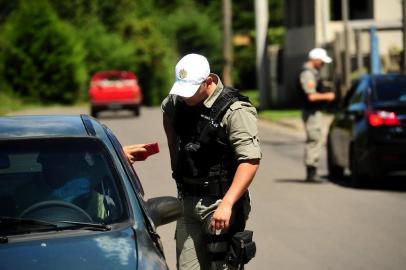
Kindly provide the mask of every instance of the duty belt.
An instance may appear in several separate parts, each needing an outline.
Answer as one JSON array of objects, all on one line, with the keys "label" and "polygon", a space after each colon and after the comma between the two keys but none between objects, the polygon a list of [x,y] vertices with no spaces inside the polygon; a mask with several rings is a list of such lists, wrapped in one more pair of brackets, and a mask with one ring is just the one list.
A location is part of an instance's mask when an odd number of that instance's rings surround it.
[{"label": "duty belt", "polygon": [[193,183],[190,181],[182,181],[180,185],[179,184],[182,194],[185,196],[196,196],[201,197],[205,196],[216,197],[222,198],[225,194],[230,186],[229,181],[225,179],[223,180],[217,180],[219,179],[208,181],[195,181],[198,179],[193,179]]}]

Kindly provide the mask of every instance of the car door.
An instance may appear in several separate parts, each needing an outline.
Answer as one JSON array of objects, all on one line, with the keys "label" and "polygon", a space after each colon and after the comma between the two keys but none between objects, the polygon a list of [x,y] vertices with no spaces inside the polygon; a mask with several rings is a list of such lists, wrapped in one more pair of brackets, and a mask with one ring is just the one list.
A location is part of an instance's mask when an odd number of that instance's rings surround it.
[{"label": "car door", "polygon": [[338,111],[335,115],[335,117],[330,130],[329,139],[330,146],[332,149],[332,153],[334,153],[334,157],[337,165],[344,167],[346,166],[346,150],[344,150],[344,146],[346,143],[348,135],[348,126],[347,121],[348,123],[346,112],[349,105],[350,101],[356,90],[360,80],[355,81],[350,89],[345,96],[340,105]]},{"label": "car door", "polygon": [[365,100],[365,94],[370,86],[370,81],[368,76],[363,76],[354,87],[353,91],[349,93],[348,102],[344,108],[344,109],[341,121],[341,126],[342,130],[341,139],[342,144],[341,147],[341,155],[344,166],[349,167],[349,160],[351,148],[354,141],[358,133],[358,130],[362,128],[360,125],[365,125],[364,121],[361,121],[364,119],[366,107]]},{"label": "car door", "polygon": [[[114,147],[127,174],[131,180],[136,191],[138,196],[138,200],[142,209],[145,221],[146,226],[151,239],[154,243],[154,245],[157,251],[157,255],[160,256],[163,261],[165,261],[163,246],[160,237],[156,231],[156,228],[151,219],[148,211],[146,203],[143,198],[144,192],[142,185],[134,169],[126,157],[123,150],[122,151],[122,146],[111,130],[108,127],[104,126],[105,131]],[[163,266],[163,270],[167,268]]]}]

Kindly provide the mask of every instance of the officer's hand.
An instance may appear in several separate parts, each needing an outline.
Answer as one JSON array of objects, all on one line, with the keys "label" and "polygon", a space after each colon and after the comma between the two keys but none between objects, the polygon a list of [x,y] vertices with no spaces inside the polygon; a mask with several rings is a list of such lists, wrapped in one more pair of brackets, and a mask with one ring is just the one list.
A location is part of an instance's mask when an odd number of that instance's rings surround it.
[{"label": "officer's hand", "polygon": [[333,101],[335,98],[335,93],[333,92],[329,92],[325,93],[326,96],[328,101]]},{"label": "officer's hand", "polygon": [[131,163],[133,163],[136,161],[138,161],[145,160],[148,155],[147,154],[147,150],[144,148],[145,144],[135,144],[133,145],[124,146],[123,149],[123,150],[126,156]]},{"label": "officer's hand", "polygon": [[232,210],[232,205],[224,201],[222,201],[219,205],[217,209],[214,213],[211,220],[211,228],[212,234],[214,234],[219,230],[224,230],[228,229],[230,221]]}]

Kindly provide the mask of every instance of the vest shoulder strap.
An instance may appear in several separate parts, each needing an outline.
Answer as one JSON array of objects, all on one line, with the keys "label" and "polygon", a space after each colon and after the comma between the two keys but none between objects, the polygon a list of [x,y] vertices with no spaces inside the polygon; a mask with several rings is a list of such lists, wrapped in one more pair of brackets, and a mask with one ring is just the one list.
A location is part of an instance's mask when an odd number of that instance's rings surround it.
[{"label": "vest shoulder strap", "polygon": [[219,134],[214,131],[219,130],[222,117],[223,117],[228,109],[234,102],[238,101],[242,101],[249,102],[248,98],[240,94],[236,89],[225,87],[220,95],[216,100],[212,106],[209,115],[209,120],[205,122],[204,126],[203,126],[198,140],[203,143],[207,143],[211,136],[210,134]]},{"label": "vest shoulder strap", "polygon": [[210,118],[217,122],[221,121],[220,117],[224,116],[224,115],[227,110],[234,102],[239,101],[250,102],[248,97],[246,97],[240,94],[239,91],[233,88],[229,87],[225,87],[220,95],[213,105],[211,109],[210,116]]}]

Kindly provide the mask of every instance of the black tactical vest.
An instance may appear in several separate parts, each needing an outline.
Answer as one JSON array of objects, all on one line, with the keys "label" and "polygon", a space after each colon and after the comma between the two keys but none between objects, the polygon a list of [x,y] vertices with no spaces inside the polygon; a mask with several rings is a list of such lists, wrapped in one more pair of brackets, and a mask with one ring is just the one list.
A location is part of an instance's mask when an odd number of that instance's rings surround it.
[{"label": "black tactical vest", "polygon": [[[300,79],[300,74],[297,80],[297,88],[302,101],[302,107],[307,110],[319,110],[323,109],[327,102],[323,101],[315,102],[310,102],[308,99],[307,95],[304,90],[301,84]],[[323,81],[320,76],[321,75],[317,74],[315,75],[316,79],[316,92],[320,93],[324,93]],[[303,67],[300,73],[306,70],[308,70],[308,68],[304,67]]]},{"label": "black tactical vest", "polygon": [[225,87],[210,109],[201,104],[196,106],[188,106],[182,101],[176,101],[175,105],[174,124],[176,133],[179,139],[179,153],[176,166],[174,173],[174,177],[178,183],[182,183],[184,178],[191,178],[209,182],[226,180],[231,183],[237,167],[237,162],[229,141],[226,131],[220,124],[223,117],[229,107],[236,101],[250,101],[239,93],[236,89]]}]

